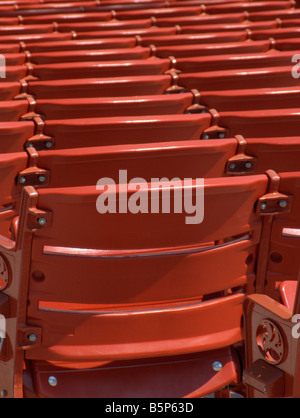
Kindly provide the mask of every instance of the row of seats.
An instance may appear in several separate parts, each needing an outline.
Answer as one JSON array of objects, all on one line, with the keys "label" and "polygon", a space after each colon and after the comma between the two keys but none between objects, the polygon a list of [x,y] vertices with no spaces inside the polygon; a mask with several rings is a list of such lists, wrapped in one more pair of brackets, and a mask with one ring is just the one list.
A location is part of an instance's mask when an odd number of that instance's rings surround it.
[{"label": "row of seats", "polygon": [[[78,2],[13,0],[0,5],[0,51],[2,55],[0,89],[0,314],[6,317],[6,338],[0,339],[0,393],[2,397],[202,397],[214,392],[216,397],[228,397],[231,390],[249,397],[297,396],[299,387],[295,351],[295,339],[269,348],[252,336],[256,329],[266,336],[268,329],[258,319],[252,320],[256,302],[267,309],[278,304],[289,329],[299,270],[300,141],[299,80],[296,72],[300,14],[294,1],[269,0],[244,2],[220,0],[134,1],[126,0]],[[106,195],[114,210],[100,214],[96,206],[104,191],[98,179],[111,179],[116,196]],[[164,209],[163,195],[190,199],[181,212]],[[140,205],[134,214],[127,210],[126,199]],[[264,369],[275,378],[264,380]],[[254,292],[268,301],[250,297]]]}]

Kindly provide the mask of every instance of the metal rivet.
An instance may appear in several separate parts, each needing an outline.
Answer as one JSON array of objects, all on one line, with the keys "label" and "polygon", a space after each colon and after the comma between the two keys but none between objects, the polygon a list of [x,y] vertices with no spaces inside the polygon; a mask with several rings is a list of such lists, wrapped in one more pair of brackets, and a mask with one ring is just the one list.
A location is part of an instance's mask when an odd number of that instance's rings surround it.
[{"label": "metal rivet", "polygon": [[46,143],[45,141],[45,145],[47,148],[51,148],[52,146],[52,142],[48,141]]},{"label": "metal rivet", "polygon": [[6,397],[7,395],[7,390],[4,389],[0,391],[0,396],[2,397]]},{"label": "metal rivet", "polygon": [[217,372],[221,370],[223,367],[222,363],[218,361],[215,361],[212,365],[213,370]]},{"label": "metal rivet", "polygon": [[37,339],[37,335],[35,334],[32,334],[28,335],[28,340],[32,342],[35,342]]},{"label": "metal rivet", "polygon": [[55,387],[57,384],[57,380],[55,376],[51,376],[48,378],[48,382],[50,386]]},{"label": "metal rivet", "polygon": [[26,179],[23,175],[22,178],[21,176],[19,180],[20,184],[24,184],[26,181]]},{"label": "metal rivet", "polygon": [[284,200],[280,200],[279,202],[279,206],[283,208],[287,206],[287,202]]},{"label": "metal rivet", "polygon": [[39,175],[38,178],[40,182],[45,182],[46,178],[44,175]]},{"label": "metal rivet", "polygon": [[245,165],[246,168],[248,169],[252,167],[252,163],[250,162],[246,162]]},{"label": "metal rivet", "polygon": [[231,170],[235,169],[236,165],[235,163],[230,163],[229,167]]},{"label": "metal rivet", "polygon": [[260,206],[261,209],[264,210],[266,209],[267,205],[264,201]]},{"label": "metal rivet", "polygon": [[47,221],[45,218],[38,218],[38,221],[39,225],[45,225]]}]

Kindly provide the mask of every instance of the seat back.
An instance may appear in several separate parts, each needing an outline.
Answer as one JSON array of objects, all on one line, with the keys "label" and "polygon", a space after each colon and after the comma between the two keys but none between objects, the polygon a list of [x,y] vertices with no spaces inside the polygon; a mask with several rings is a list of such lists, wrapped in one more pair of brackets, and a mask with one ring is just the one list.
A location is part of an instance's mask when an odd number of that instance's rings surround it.
[{"label": "seat back", "polygon": [[[55,189],[41,189],[37,192],[29,186],[23,189],[30,208],[21,208],[21,213],[30,211],[36,213],[35,224],[42,218],[46,220],[41,227],[32,230],[29,296],[30,303],[27,314],[27,323],[42,330],[43,340],[26,353],[27,358],[61,361],[96,361],[166,355],[207,350],[227,346],[241,340],[240,316],[243,286],[253,287],[256,251],[260,240],[261,220],[255,211],[255,203],[267,190],[268,180],[266,175],[205,180],[204,185],[194,179],[193,194],[197,201],[197,213],[173,213],[147,213],[145,208],[136,213],[107,213],[101,216],[101,194],[95,186]],[[146,195],[156,192],[158,184],[153,182],[149,190],[144,189],[140,198],[145,203]],[[122,187],[114,197],[120,206],[125,204]],[[21,216],[18,222],[17,242],[21,239],[20,234],[26,221]],[[186,185],[174,180],[179,192],[188,194]],[[112,329],[127,329],[126,333],[113,334]],[[38,198],[36,210],[29,202]],[[172,187],[167,183],[164,192],[169,192]],[[128,196],[133,198],[135,191],[128,190]],[[81,351],[69,349],[76,346],[81,346]],[[151,204],[157,205],[158,194]],[[100,293],[94,291],[95,287],[102,289]],[[59,330],[64,329],[64,338]],[[229,270],[223,268],[230,264]]]},{"label": "seat back", "polygon": [[[55,143],[55,148],[59,149],[66,148],[76,148],[93,146],[141,143],[153,142],[154,137],[156,141],[168,141],[200,139],[202,134],[210,125],[212,117],[209,113],[205,114],[187,115],[174,115],[127,117],[97,118],[80,119],[58,120],[45,121],[44,135],[52,138]],[[29,141],[34,144],[33,140]]]},{"label": "seat back", "polygon": [[27,92],[31,95],[35,96],[41,99],[66,98],[97,97],[114,97],[134,95],[136,96],[152,94],[163,94],[171,85],[171,75],[156,75],[154,76],[133,76],[105,78],[73,79],[42,81],[29,82]]}]

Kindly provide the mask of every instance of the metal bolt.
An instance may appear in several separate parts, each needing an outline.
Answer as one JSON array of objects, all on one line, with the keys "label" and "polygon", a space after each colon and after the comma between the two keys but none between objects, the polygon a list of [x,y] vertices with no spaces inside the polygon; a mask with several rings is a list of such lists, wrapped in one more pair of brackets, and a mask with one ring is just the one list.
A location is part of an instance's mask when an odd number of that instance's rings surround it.
[{"label": "metal bolt", "polygon": [[264,201],[260,206],[261,209],[264,210],[266,209],[267,205]]},{"label": "metal bolt", "polygon": [[6,397],[7,395],[7,390],[3,389],[0,391],[0,396],[2,397]]},{"label": "metal bolt", "polygon": [[45,218],[38,218],[38,221],[39,225],[45,225],[47,221]]},{"label": "metal bolt", "polygon": [[287,201],[284,200],[280,200],[279,202],[279,206],[283,208],[287,206]]},{"label": "metal bolt", "polygon": [[218,134],[218,138],[222,139],[225,138],[225,133],[221,132]]},{"label": "metal bolt", "polygon": [[27,144],[27,147],[33,147],[33,142],[32,144],[31,142]]},{"label": "metal bolt", "polygon": [[22,178],[21,176],[19,180],[20,184],[24,184],[26,181],[26,179],[23,175]]},{"label": "metal bolt", "polygon": [[235,163],[230,163],[229,167],[231,170],[235,169],[236,165]]},{"label": "metal bolt", "polygon": [[46,149],[47,148],[51,148],[52,146],[52,142],[49,141],[45,142]]},{"label": "metal bolt", "polygon": [[32,342],[35,342],[37,339],[37,335],[35,334],[32,334],[28,335],[28,340]]},{"label": "metal bolt", "polygon": [[248,169],[252,167],[252,163],[250,162],[246,162],[245,165],[246,168]]},{"label": "metal bolt", "polygon": [[223,367],[222,363],[218,361],[215,361],[212,365],[213,370],[217,372],[221,370]]},{"label": "metal bolt", "polygon": [[46,178],[44,175],[39,175],[38,178],[40,182],[45,182]]},{"label": "metal bolt", "polygon": [[209,135],[208,134],[204,134],[203,137],[203,139],[209,139]]},{"label": "metal bolt", "polygon": [[50,386],[55,387],[57,384],[57,380],[55,376],[51,376],[48,378],[48,382]]}]

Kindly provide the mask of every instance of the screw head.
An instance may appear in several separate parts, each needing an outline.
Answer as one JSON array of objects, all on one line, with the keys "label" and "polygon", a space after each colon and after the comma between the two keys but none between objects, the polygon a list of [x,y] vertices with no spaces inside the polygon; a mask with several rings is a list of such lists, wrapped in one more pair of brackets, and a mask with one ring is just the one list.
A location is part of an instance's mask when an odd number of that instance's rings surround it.
[{"label": "screw head", "polygon": [[41,183],[44,182],[45,182],[46,178],[44,175],[40,175],[39,174],[38,179]]},{"label": "screw head", "polygon": [[48,379],[48,381],[49,385],[53,387],[57,386],[57,378],[54,376],[50,376]]},{"label": "screw head", "polygon": [[32,342],[35,342],[37,339],[37,335],[35,334],[32,334],[28,335],[28,340]]},{"label": "screw head", "polygon": [[245,165],[246,168],[249,169],[252,167],[252,163],[250,162],[246,162]]},{"label": "screw head", "polygon": [[24,184],[26,181],[26,179],[23,175],[21,178],[20,176],[19,182],[20,184]]},{"label": "screw head", "polygon": [[209,135],[207,134],[203,134],[203,139],[209,139]]},{"label": "screw head", "polygon": [[266,209],[267,205],[264,201],[260,206],[261,209],[264,210]]},{"label": "screw head", "polygon": [[221,370],[223,367],[222,363],[218,361],[214,361],[216,362],[213,362],[212,366],[213,370],[217,372]]},{"label": "screw head", "polygon": [[222,139],[225,138],[225,133],[224,132],[220,132],[218,135],[218,138]]},{"label": "screw head", "polygon": [[236,165],[235,163],[230,163],[229,167],[231,170],[235,169]]},{"label": "screw head", "polygon": [[48,141],[46,141],[45,144],[46,148],[51,148],[52,146],[52,142]]},{"label": "screw head", "polygon": [[285,200],[280,200],[279,202],[279,206],[283,208],[287,206],[287,201]]},{"label": "screw head", "polygon": [[45,218],[38,218],[38,221],[39,225],[45,225],[47,221]]}]

